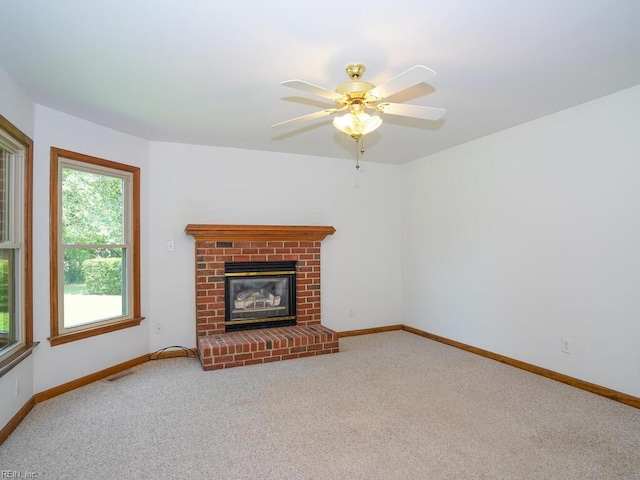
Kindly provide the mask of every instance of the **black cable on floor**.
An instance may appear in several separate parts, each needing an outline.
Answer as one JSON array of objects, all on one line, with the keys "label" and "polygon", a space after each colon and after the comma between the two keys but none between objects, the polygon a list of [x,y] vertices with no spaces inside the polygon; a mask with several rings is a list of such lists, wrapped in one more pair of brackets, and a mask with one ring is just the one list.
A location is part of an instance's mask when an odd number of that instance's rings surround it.
[{"label": "black cable on floor", "polygon": [[[197,358],[198,354],[196,350],[182,346],[175,345],[171,346],[165,347],[153,353],[149,354],[149,360],[156,360],[164,358],[189,357],[187,358]],[[178,352],[182,351],[181,354],[175,354],[173,351],[171,355],[163,355],[166,351],[171,351],[171,349],[178,349]]]}]

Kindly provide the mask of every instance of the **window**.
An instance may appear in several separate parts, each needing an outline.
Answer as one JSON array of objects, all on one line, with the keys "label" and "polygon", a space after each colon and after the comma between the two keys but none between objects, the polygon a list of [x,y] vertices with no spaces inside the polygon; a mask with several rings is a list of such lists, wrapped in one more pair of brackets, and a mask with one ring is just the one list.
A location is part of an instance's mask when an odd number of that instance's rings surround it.
[{"label": "window", "polygon": [[0,377],[24,358],[30,354],[35,345],[32,339],[31,244],[32,174],[32,140],[0,115]]},{"label": "window", "polygon": [[56,345],[138,325],[142,319],[140,312],[139,231],[140,227],[139,168],[56,148],[51,148],[51,217],[52,221],[51,242],[51,344]]}]

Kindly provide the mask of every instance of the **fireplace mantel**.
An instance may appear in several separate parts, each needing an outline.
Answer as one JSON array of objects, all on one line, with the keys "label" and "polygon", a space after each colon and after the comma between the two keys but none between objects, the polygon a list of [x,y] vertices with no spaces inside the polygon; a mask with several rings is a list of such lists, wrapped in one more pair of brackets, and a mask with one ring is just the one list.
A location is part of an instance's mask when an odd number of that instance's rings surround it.
[{"label": "fireplace mantel", "polygon": [[250,225],[230,225],[208,224],[190,224],[185,227],[185,232],[199,241],[267,241],[271,240],[290,241],[321,241],[329,235],[333,234],[336,229],[332,226],[294,226]]}]

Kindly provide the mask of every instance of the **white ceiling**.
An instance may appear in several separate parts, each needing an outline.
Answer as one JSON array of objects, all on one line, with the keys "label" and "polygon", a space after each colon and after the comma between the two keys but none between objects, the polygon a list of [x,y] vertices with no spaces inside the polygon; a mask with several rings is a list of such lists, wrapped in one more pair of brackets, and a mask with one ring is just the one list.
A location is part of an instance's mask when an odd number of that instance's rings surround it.
[{"label": "white ceiling", "polygon": [[436,78],[389,98],[393,101],[448,109],[444,121],[432,122],[386,116],[380,129],[365,137],[365,161],[400,164],[635,85],[640,84],[640,0],[463,0],[337,1],[248,0],[222,3],[218,0],[3,0],[0,6],[0,65],[17,81],[36,103],[147,139],[351,159],[355,158],[355,141],[331,127],[329,116],[294,130],[274,130],[269,125],[325,108],[327,101],[279,85],[283,80],[300,79],[332,89],[348,80],[343,66],[356,61],[367,64],[364,80],[378,84],[419,63],[438,71]]}]

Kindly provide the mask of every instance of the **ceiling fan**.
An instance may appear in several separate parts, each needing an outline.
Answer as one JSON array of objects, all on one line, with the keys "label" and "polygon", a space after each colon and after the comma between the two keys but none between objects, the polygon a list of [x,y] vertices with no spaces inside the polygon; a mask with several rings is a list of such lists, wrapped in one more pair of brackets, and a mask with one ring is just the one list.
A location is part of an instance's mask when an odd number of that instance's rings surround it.
[{"label": "ceiling fan", "polygon": [[352,81],[341,84],[334,90],[327,89],[302,80],[295,79],[282,82],[281,85],[293,88],[331,100],[335,103],[335,107],[329,108],[272,125],[272,127],[281,127],[294,125],[316,119],[335,114],[342,111],[349,110],[347,114],[333,118],[333,125],[339,130],[351,136],[357,142],[365,135],[373,131],[381,125],[382,119],[377,115],[369,115],[365,110],[370,110],[380,114],[402,116],[435,121],[443,117],[446,109],[386,102],[385,98],[418,84],[430,80],[436,76],[436,72],[422,65],[417,65],[401,73],[378,86],[360,79],[366,70],[365,65],[357,63],[347,64],[345,71]]}]

